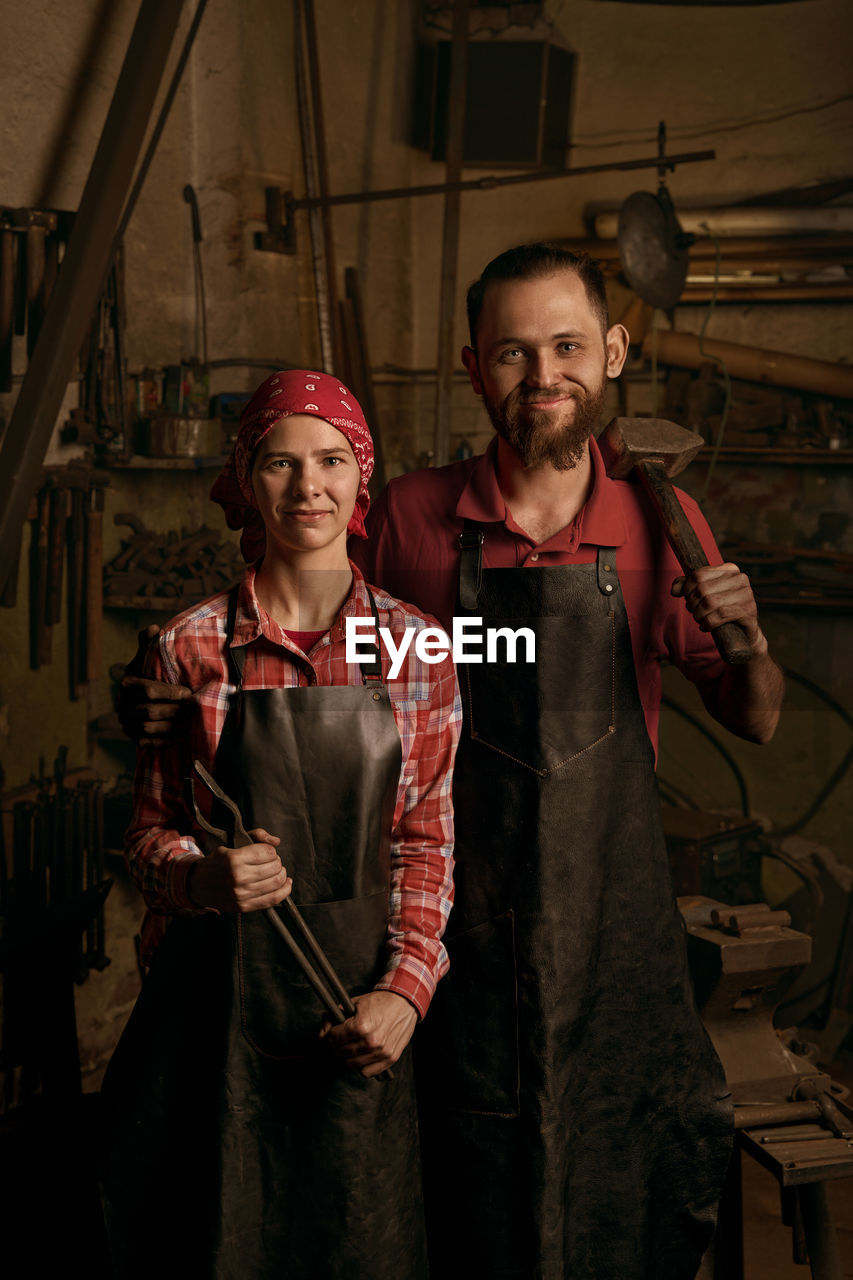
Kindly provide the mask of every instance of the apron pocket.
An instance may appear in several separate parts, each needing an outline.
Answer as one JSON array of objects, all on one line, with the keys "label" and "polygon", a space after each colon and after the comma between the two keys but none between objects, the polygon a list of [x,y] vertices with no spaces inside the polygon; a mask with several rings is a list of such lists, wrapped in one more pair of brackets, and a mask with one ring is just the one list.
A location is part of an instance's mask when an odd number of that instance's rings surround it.
[{"label": "apron pocket", "polygon": [[[616,721],[615,688],[615,616],[609,612],[563,618],[546,617],[536,621],[536,661],[532,663],[499,661],[467,666],[459,670],[470,738],[518,765],[544,776],[562,767],[611,737]],[[516,619],[501,624],[516,628],[531,619]]]},{"label": "apron pocket", "polygon": [[[264,1055],[277,1058],[301,1057],[317,1051],[317,1037],[325,1008],[282,940],[260,911],[237,916],[237,957],[242,1031],[251,1046]],[[370,991],[384,971],[388,908],[388,889],[366,897],[301,905],[299,911],[351,996]],[[279,908],[280,916],[299,942],[286,911]]]},{"label": "apron pocket", "polygon": [[421,1033],[420,1064],[445,1105],[458,1110],[508,1116],[519,1115],[518,1007],[512,910],[454,937],[446,944],[451,963],[448,975],[441,981]]}]

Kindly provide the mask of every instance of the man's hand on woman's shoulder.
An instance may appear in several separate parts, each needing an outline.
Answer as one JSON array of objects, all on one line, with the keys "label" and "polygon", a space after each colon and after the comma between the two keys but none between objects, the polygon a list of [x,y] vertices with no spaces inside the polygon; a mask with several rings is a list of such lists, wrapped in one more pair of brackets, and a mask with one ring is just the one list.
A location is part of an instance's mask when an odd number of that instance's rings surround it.
[{"label": "man's hand on woman's shoulder", "polygon": [[143,676],[145,656],[151,644],[159,634],[160,628],[153,624],[139,631],[137,652],[127,665],[120,686],[117,708],[120,724],[125,734],[139,746],[165,746],[172,740],[182,711],[192,699],[192,691],[186,687],[150,679]]}]

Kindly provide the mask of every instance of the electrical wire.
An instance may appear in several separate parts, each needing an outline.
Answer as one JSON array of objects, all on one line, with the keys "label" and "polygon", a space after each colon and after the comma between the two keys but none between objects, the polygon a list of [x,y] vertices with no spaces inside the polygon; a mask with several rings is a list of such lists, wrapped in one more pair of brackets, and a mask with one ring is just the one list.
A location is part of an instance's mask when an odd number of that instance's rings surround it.
[{"label": "electrical wire", "polygon": [[[797,819],[782,826],[774,826],[768,834],[777,839],[799,832],[813,818],[840,783],[853,764],[853,743],[847,751],[808,807]],[[750,812],[748,791],[745,779],[737,763],[720,740],[703,722],[672,699],[664,696],[660,702],[694,726],[711,744],[727,763],[738,785],[743,813],[748,816]],[[799,684],[825,703],[832,710],[853,730],[853,715],[827,691],[808,677],[787,667],[782,667],[785,678]],[[664,783],[665,788],[673,789],[671,783]]]},{"label": "electrical wire", "polygon": [[699,805],[685,792],[658,775],[657,780],[658,791],[662,800],[674,807],[688,810],[699,811]]},{"label": "electrical wire", "polygon": [[750,813],[750,806],[747,786],[744,776],[737,763],[718,737],[707,728],[700,719],[670,698],[663,696],[660,703],[667,707],[686,720],[704,736],[727,763],[734,777],[738,787],[742,813],[747,817]]},{"label": "electrical wire", "polygon": [[[725,132],[734,132],[767,124],[783,122],[801,115],[820,112],[842,104],[853,99],[853,94],[848,93],[816,103],[804,104],[786,111],[719,122],[709,121],[699,126],[685,126],[668,130],[671,137],[682,139],[701,138]],[[608,149],[655,140],[656,131],[647,127],[633,129],[619,130],[620,137],[611,141],[597,141],[597,139],[612,138],[615,130],[581,133],[572,139],[572,149],[595,150]]]},{"label": "electrical wire", "polygon": [[785,853],[780,849],[772,848],[763,851],[763,855],[781,863],[804,882],[809,894],[810,902],[810,907],[808,915],[803,927],[804,932],[812,934],[820,910],[824,901],[824,894],[818,876],[789,855]]},{"label": "electrical wire", "polygon": [[[820,809],[842,780],[853,764],[853,743],[843,757],[805,812],[793,822],[774,829],[773,834],[777,836],[784,836],[795,833],[803,828]],[[784,677],[801,685],[835,711],[849,728],[853,729],[853,716],[828,692],[809,678],[788,668],[783,668]]]}]

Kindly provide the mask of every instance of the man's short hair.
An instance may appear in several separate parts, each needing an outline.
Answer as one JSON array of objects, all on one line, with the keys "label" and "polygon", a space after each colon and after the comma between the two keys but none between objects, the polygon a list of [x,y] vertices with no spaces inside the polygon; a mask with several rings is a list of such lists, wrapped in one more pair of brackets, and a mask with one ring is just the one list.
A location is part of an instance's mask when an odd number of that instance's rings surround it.
[{"label": "man's short hair", "polygon": [[476,331],[488,286],[493,283],[514,280],[529,280],[551,275],[559,271],[572,271],[579,277],[584,285],[589,303],[605,334],[609,326],[608,311],[604,280],[599,264],[585,253],[577,254],[549,242],[537,242],[518,246],[504,252],[487,264],[479,279],[469,286],[466,299],[471,347],[476,349]]}]

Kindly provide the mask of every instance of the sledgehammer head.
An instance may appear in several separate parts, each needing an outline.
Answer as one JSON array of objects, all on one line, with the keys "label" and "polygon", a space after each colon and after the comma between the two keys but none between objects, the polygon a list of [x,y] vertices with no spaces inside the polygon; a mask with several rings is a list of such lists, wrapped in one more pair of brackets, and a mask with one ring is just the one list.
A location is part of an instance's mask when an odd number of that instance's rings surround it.
[{"label": "sledgehammer head", "polygon": [[649,460],[659,462],[664,466],[667,476],[672,477],[684,470],[705,442],[701,435],[666,420],[647,418],[614,418],[604,429],[598,439],[598,444],[602,451],[608,475],[614,479],[626,479],[638,462]]}]

